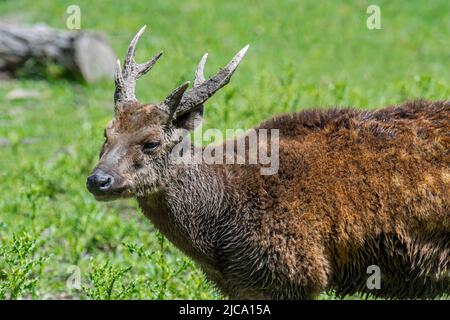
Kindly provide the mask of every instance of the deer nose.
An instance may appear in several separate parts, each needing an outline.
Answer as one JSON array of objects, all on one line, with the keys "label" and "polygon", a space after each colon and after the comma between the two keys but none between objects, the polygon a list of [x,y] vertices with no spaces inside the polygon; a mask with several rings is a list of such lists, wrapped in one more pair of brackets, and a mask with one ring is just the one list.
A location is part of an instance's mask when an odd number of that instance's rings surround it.
[{"label": "deer nose", "polygon": [[87,178],[87,187],[89,191],[95,195],[103,194],[108,191],[112,187],[114,180],[113,176],[104,172],[104,171],[100,170],[96,170],[94,173]]}]

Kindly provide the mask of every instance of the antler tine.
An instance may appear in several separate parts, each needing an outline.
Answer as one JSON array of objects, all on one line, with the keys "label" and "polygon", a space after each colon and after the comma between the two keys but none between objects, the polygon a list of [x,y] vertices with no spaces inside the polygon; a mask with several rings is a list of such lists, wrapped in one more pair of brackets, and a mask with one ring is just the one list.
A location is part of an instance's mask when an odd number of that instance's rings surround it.
[{"label": "antler tine", "polygon": [[199,63],[195,73],[194,86],[195,87],[196,87],[202,84],[205,80],[204,73],[204,69],[205,65],[208,55],[208,53],[205,53],[202,57]]},{"label": "antler tine", "polygon": [[182,115],[194,109],[200,108],[205,101],[221,88],[227,84],[248,50],[249,44],[239,51],[223,69],[219,70],[216,75],[205,81],[203,76],[204,64],[205,64],[207,55],[203,56],[197,68],[195,80],[193,89],[184,94],[177,111],[177,115]]},{"label": "antler tine", "polygon": [[146,28],[145,24],[138,32],[132,40],[129,46],[125,60],[125,68],[129,67],[134,70],[135,68],[135,75],[137,80],[139,77],[147,72],[156,62],[160,58],[163,53],[162,51],[160,52],[151,59],[145,63],[141,64],[136,63],[135,58],[135,52],[137,44]]},{"label": "antler tine", "polygon": [[138,42],[146,28],[146,25],[144,25],[136,34],[133,38],[129,45],[125,59],[125,66],[129,65],[130,64],[135,64],[135,59],[134,61],[135,54],[135,50]]},{"label": "antler tine", "polygon": [[117,111],[118,103],[121,99],[121,93],[123,90],[125,86],[124,81],[122,74],[122,70],[121,68],[120,61],[118,58],[117,63],[115,69],[115,74],[114,79],[116,88],[114,93],[115,111]]},{"label": "antler tine", "polygon": [[116,89],[114,97],[116,108],[124,103],[137,101],[135,94],[136,81],[143,75],[148,72],[162,55],[164,52],[160,52],[148,61],[142,64],[135,63],[135,53],[136,47],[146,27],[144,25],[137,33],[132,40],[128,48],[124,63],[123,69],[121,69],[119,60],[116,69],[115,77]]},{"label": "antler tine", "polygon": [[157,54],[151,59],[145,63],[141,64],[137,64],[137,67],[138,71],[136,75],[136,79],[138,79],[143,75],[147,73],[159,59],[163,54],[163,51],[161,51]]},{"label": "antler tine", "polygon": [[220,71],[219,73],[225,70],[227,70],[228,76],[227,74],[226,80],[229,81],[229,80],[241,61],[242,59],[245,55],[249,47],[249,45],[247,45],[239,51],[232,59],[225,68]]},{"label": "antler tine", "polygon": [[123,85],[123,80],[120,61],[118,58],[115,68],[115,76],[114,78],[116,86],[120,86],[121,88]]}]

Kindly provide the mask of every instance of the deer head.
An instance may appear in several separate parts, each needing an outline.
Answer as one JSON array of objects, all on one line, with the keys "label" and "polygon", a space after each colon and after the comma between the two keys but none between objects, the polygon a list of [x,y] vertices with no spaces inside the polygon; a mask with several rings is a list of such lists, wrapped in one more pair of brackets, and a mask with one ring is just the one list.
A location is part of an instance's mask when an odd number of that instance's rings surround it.
[{"label": "deer head", "polygon": [[184,83],[171,92],[162,102],[154,104],[143,104],[137,100],[135,94],[136,82],[139,78],[150,70],[161,56],[162,51],[146,63],[138,64],[135,60],[135,48],[144,31],[145,25],[135,36],[129,46],[122,69],[118,60],[115,76],[115,83],[116,87],[114,96],[115,110],[115,117],[110,121],[105,130],[105,140],[100,153],[100,160],[87,180],[87,189],[99,200],[112,200],[118,198],[141,196],[154,191],[161,187],[170,167],[170,152],[179,141],[180,131],[193,130],[202,120],[203,104],[221,88],[227,84],[248,49],[248,45],[238,52],[228,64],[213,76],[206,80],[204,76],[204,70],[207,54],[202,57],[196,70],[192,89],[188,91],[189,82]]}]

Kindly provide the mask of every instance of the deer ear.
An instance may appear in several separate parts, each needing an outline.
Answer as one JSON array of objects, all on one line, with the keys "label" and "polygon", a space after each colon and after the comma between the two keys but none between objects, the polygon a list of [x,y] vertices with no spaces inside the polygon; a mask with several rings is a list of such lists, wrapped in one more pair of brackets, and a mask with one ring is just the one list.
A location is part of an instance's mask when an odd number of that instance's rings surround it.
[{"label": "deer ear", "polygon": [[203,105],[200,105],[199,107],[179,116],[174,119],[173,120],[173,125],[178,128],[184,129],[189,131],[193,131],[196,127],[202,123],[203,117]]},{"label": "deer ear", "polygon": [[[198,126],[202,123],[203,117],[203,103],[201,103],[186,112],[181,112],[173,122],[176,127],[190,131],[192,131]],[[194,88],[199,86],[205,82],[204,70],[205,64],[209,53],[205,53],[202,57],[199,63],[195,72],[194,84]]]},{"label": "deer ear", "polygon": [[184,93],[189,86],[189,82],[186,82],[171,92],[166,98],[162,104],[162,108],[168,113],[168,124],[174,125],[177,128],[188,130],[190,131],[195,129],[202,121],[203,109],[203,105],[199,105],[199,106],[190,110],[190,111],[180,115],[177,112],[180,105],[180,102]]},{"label": "deer ear", "polygon": [[162,104],[162,108],[169,114],[168,122],[170,122],[176,117],[177,109],[179,108],[180,102],[184,93],[188,87],[189,86],[189,82],[185,82],[170,93],[166,98]]}]

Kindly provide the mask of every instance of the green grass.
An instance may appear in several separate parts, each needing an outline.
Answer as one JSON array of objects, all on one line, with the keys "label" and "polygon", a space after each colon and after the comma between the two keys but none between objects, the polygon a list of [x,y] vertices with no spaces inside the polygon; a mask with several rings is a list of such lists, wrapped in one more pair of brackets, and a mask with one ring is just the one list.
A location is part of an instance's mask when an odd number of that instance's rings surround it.
[{"label": "green grass", "polygon": [[[137,50],[137,61],[143,61],[163,48],[165,55],[150,73],[138,83],[138,97],[145,102],[160,101],[167,93],[185,80],[191,80],[196,64],[204,52],[210,52],[206,73],[211,75],[248,42],[251,46],[239,70],[229,85],[208,102],[205,114],[205,126],[209,128],[250,128],[271,115],[318,106],[349,106],[373,108],[414,98],[445,99],[450,98],[450,79],[449,75],[450,1],[330,1],[323,3],[314,0],[256,1],[98,1],[76,0],[82,11],[82,29],[104,31],[121,59],[134,32],[145,24],[149,26]],[[47,74],[47,78],[0,82],[0,153],[0,298],[163,299],[188,298],[221,298],[193,264],[161,236],[142,215],[133,200],[98,204],[85,189],[85,179],[96,161],[102,140],[103,128],[113,114],[113,82],[85,86]],[[55,28],[65,28],[66,7],[74,1],[16,1],[0,1],[1,15],[16,16],[28,23],[44,22]],[[366,29],[366,9],[369,4],[380,4],[382,15],[382,30]],[[35,89],[43,95],[41,99],[7,101],[6,94],[16,88]],[[79,270],[81,282],[80,288],[67,288],[67,282]],[[320,298],[334,298],[331,294]]]}]

